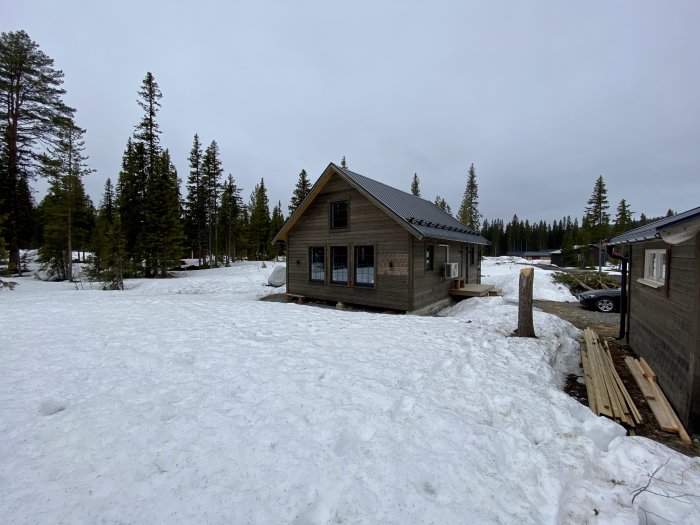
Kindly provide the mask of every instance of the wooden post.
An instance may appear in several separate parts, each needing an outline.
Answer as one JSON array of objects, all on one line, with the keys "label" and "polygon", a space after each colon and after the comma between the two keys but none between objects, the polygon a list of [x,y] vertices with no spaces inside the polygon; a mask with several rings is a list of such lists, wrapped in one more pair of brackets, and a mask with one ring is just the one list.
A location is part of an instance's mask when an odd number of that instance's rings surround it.
[{"label": "wooden post", "polygon": [[533,317],[533,294],[534,268],[525,268],[520,271],[519,284],[519,297],[518,320],[518,327],[515,334],[519,337],[536,337],[534,328]]}]

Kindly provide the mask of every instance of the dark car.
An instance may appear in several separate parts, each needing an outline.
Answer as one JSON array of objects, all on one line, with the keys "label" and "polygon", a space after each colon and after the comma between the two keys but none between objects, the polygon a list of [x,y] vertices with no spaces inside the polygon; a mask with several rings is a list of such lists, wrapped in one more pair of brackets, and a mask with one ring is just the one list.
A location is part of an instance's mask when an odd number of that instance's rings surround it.
[{"label": "dark car", "polygon": [[619,311],[621,294],[621,289],[602,289],[600,290],[592,290],[581,293],[578,297],[581,307],[589,309],[594,309],[605,313]]}]

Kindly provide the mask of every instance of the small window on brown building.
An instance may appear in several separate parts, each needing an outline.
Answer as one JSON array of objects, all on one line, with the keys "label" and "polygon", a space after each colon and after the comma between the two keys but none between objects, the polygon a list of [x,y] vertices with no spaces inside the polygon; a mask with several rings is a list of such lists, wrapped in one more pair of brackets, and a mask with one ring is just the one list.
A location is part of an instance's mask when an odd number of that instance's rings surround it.
[{"label": "small window on brown building", "polygon": [[425,271],[432,271],[434,268],[434,247],[435,246],[431,245],[426,246],[425,263]]},{"label": "small window on brown building", "polygon": [[330,203],[330,229],[340,229],[347,228],[348,224],[348,203],[346,199],[342,201],[335,201]]}]

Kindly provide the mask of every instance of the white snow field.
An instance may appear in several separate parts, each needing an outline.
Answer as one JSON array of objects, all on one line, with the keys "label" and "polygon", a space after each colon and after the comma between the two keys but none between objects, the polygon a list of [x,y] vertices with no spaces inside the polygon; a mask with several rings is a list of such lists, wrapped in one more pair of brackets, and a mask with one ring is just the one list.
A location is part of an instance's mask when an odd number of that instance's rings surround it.
[{"label": "white snow field", "polygon": [[[700,462],[644,438],[625,437],[621,428],[561,392],[566,372],[577,370],[578,330],[554,316],[536,311],[537,340],[509,337],[517,324],[516,307],[503,297],[469,299],[435,317],[366,313],[256,300],[263,295],[281,290],[263,286],[273,269],[250,262],[222,269],[193,272],[169,280],[128,280],[126,292],[76,290],[74,285],[21,278],[14,292],[0,291],[0,522],[10,524],[413,524],[572,524],[700,523]],[[536,273],[536,289],[549,286],[547,273]],[[633,498],[660,466],[646,490]]]}]

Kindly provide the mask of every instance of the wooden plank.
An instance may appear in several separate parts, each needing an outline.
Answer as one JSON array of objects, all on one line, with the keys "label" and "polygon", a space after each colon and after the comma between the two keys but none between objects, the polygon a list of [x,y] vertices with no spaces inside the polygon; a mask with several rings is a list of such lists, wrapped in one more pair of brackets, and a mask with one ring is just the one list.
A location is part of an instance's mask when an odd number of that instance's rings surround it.
[{"label": "wooden plank", "polygon": [[597,407],[597,402],[593,385],[593,379],[587,351],[584,344],[581,348],[582,365],[584,373],[587,395],[589,406],[594,413],[598,414]]},{"label": "wooden plank", "polygon": [[680,429],[674,418],[675,414],[670,407],[663,393],[656,383],[651,383],[651,386],[655,393],[656,399],[648,402],[662,430],[669,432],[673,432],[678,433]]},{"label": "wooden plank", "polygon": [[598,356],[597,347],[592,336],[593,332],[587,328],[584,332],[584,339],[587,345],[589,362],[593,373],[593,381],[597,405],[597,414],[607,416],[613,418],[614,416],[609,395],[606,388],[602,369]]},{"label": "wooden plank", "polygon": [[642,356],[638,361],[638,362],[645,376],[651,381],[656,382],[657,380],[656,374],[653,371],[650,366]]},{"label": "wooden plank", "polygon": [[655,394],[651,387],[649,381],[645,378],[637,360],[629,356],[625,357],[625,362],[638,385],[642,393],[647,400],[655,400]]},{"label": "wooden plank", "polygon": [[620,393],[621,393],[625,403],[629,409],[631,415],[633,419],[633,423],[642,423],[642,418],[629,393],[616,370],[607,342],[606,341],[605,346],[606,355],[609,361],[612,372]]},{"label": "wooden plank", "polygon": [[671,419],[673,423],[678,429],[673,432],[677,431],[682,442],[686,444],[691,444],[692,441],[684,427],[680,421],[675,411],[668,401],[665,395],[656,382],[653,386],[658,396],[660,404],[664,404],[664,409]]}]

